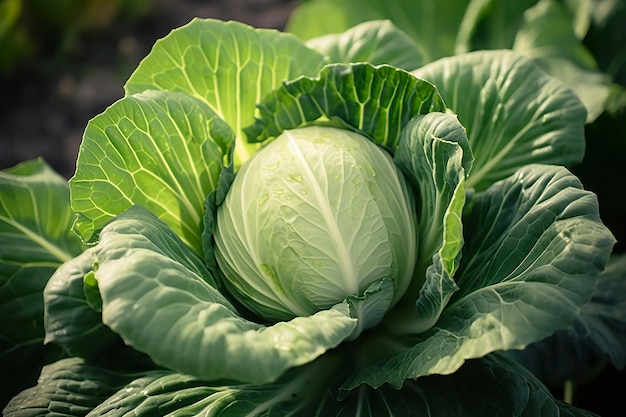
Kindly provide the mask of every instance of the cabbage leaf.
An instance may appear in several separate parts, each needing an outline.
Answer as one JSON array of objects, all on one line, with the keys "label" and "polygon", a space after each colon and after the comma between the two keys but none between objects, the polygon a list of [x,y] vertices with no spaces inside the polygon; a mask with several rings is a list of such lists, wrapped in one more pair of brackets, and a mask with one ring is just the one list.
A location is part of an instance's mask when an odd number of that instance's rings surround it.
[{"label": "cabbage leaf", "polygon": [[39,366],[62,355],[58,346],[44,346],[43,299],[41,295],[46,284],[57,267],[82,252],[84,247],[80,240],[70,231],[73,217],[69,204],[69,188],[65,180],[40,158],[19,164],[11,168],[0,171],[0,315],[3,319],[0,325],[0,370],[5,375],[13,375],[2,380],[0,400],[35,381],[36,374],[24,370],[31,364]]},{"label": "cabbage leaf", "polygon": [[354,389],[364,382],[376,388],[387,382],[398,389],[406,380],[433,374],[449,374],[455,372],[468,359],[478,358],[495,351],[523,348],[550,335],[557,329],[567,327],[574,321],[581,305],[589,301],[596,284],[596,277],[607,261],[615,239],[599,220],[597,201],[593,194],[583,189],[578,179],[562,167],[542,165],[528,165],[512,176],[497,183],[472,199],[471,207],[464,216],[465,242],[463,257],[455,277],[459,290],[453,294],[434,327],[422,335],[418,341],[407,337],[406,350],[387,360],[359,371],[344,384],[343,389]]},{"label": "cabbage leaf", "polygon": [[584,130],[586,111],[579,99],[574,93],[559,82],[546,76],[530,60],[519,54],[508,50],[472,52],[438,60],[413,72],[418,77],[426,79],[436,85],[446,104],[457,116],[465,128],[475,160],[472,172],[467,181],[467,187],[480,191],[485,189],[495,182],[511,175],[519,168],[532,163],[553,164],[571,166],[581,161],[585,150]]},{"label": "cabbage leaf", "polygon": [[342,303],[308,317],[300,317],[270,326],[264,326],[245,319],[217,289],[213,278],[202,262],[166,225],[141,206],[134,206],[108,224],[101,232],[99,242],[94,249],[94,274],[102,300],[102,321],[134,348],[149,355],[156,363],[178,371],[211,380],[224,378],[249,382],[271,382],[289,368],[306,363],[339,344],[351,334],[357,322],[350,316],[348,303]]}]

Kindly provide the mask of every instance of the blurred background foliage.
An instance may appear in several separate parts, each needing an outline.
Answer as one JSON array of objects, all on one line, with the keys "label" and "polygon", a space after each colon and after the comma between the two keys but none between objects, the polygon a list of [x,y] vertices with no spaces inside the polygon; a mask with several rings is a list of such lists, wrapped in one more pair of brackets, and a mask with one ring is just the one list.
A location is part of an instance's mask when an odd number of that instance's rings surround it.
[{"label": "blurred background foliage", "polygon": [[132,23],[145,16],[152,6],[152,0],[57,0],[53,3],[47,0],[1,0],[0,8],[0,70],[5,73],[18,70],[29,63],[52,57],[60,59],[70,51],[79,37],[86,33],[107,30],[116,19],[122,19]]}]

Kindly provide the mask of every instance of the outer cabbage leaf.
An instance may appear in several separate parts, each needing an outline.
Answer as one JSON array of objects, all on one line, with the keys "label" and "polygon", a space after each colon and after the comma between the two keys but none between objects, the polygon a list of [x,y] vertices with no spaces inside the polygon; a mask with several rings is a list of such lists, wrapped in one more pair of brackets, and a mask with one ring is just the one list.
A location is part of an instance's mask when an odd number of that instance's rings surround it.
[{"label": "outer cabbage leaf", "polygon": [[149,355],[156,363],[184,373],[211,380],[226,378],[247,382],[271,382],[289,368],[307,363],[346,339],[356,326],[356,320],[350,317],[348,303],[340,304],[309,317],[301,317],[267,327],[245,320],[216,288],[213,279],[198,257],[186,247],[167,226],[141,207],[135,206],[112,221],[101,231],[99,244],[94,248],[95,267],[94,272],[102,300],[102,321],[122,337],[127,344]]},{"label": "outer cabbage leaf", "polygon": [[531,374],[520,366],[500,355],[493,354],[486,357],[469,361],[455,373],[451,375],[433,375],[413,381],[407,381],[399,391],[388,385],[374,389],[364,385],[348,393],[339,402],[326,397],[315,412],[307,414],[318,416],[352,416],[359,415],[392,417],[417,416],[442,417],[454,416],[458,417],[493,416],[561,417],[568,416],[593,417],[593,413],[573,407],[554,398],[548,389]]},{"label": "outer cabbage leaf", "polygon": [[4,417],[55,416],[72,416],[103,417],[138,415],[161,416],[169,415],[208,416],[252,416],[279,417],[302,414],[315,407],[321,398],[328,394],[328,383],[342,366],[341,357],[332,354],[325,356],[306,366],[289,371],[275,382],[263,384],[237,384],[227,381],[211,382],[169,370],[154,370],[138,373],[99,367],[77,358],[62,360],[45,367],[42,371],[38,385],[22,392],[12,400],[4,410]]},{"label": "outer cabbage leaf", "polygon": [[623,370],[626,365],[626,255],[620,254],[612,257],[606,269],[598,278],[598,283],[591,300],[583,306],[572,326],[558,332],[546,339],[533,344],[521,351],[512,351],[507,353],[529,369],[549,387],[560,386],[568,380],[584,383],[591,379],[606,366],[609,360],[615,368]]},{"label": "outer cabbage leaf", "polygon": [[86,415],[119,389],[128,386],[132,388],[138,386],[146,385],[146,380],[153,380],[160,376],[170,373],[170,371],[151,371],[147,376],[116,370],[107,369],[90,364],[79,358],[67,358],[43,367],[37,385],[21,392],[10,401],[3,411],[3,416],[7,417],[54,416],[81,417]]},{"label": "outer cabbage leaf", "polygon": [[413,304],[417,298],[416,311],[417,315],[414,320],[408,319],[404,309],[395,312],[396,317],[390,319],[395,332],[421,333],[434,325],[451,296],[458,288],[453,278],[459,263],[463,241],[462,213],[466,199],[465,180],[471,169],[473,158],[464,129],[454,115],[434,112],[426,115],[415,117],[403,131],[399,148],[394,157],[394,161],[407,175],[419,193],[420,208],[418,221],[419,241],[419,258],[411,287],[405,296],[405,301]]},{"label": "outer cabbage leaf", "polygon": [[284,130],[300,127],[312,122],[338,122],[341,127],[357,130],[388,149],[393,150],[397,147],[401,130],[413,116],[434,111],[443,111],[445,106],[435,87],[429,83],[414,77],[408,72],[387,65],[375,66],[365,63],[331,64],[323,68],[316,78],[302,77],[292,81],[283,82],[281,86],[264,97],[263,101],[258,104],[259,114],[255,123],[244,130],[250,141],[260,141],[277,136]]},{"label": "outer cabbage leaf", "polygon": [[93,410],[88,416],[115,416],[128,413],[139,415],[168,415],[172,413],[180,415],[224,416],[254,416],[277,417],[301,415],[310,404],[314,404],[327,393],[329,379],[341,364],[337,362],[337,358],[330,358],[326,356],[313,363],[288,372],[275,382],[264,384],[230,384],[222,382],[210,383],[190,376],[173,373],[161,374],[153,373],[154,377],[145,377],[130,384],[116,393]]},{"label": "outer cabbage leaf", "polygon": [[76,358],[63,360],[43,368],[38,385],[23,392],[12,400],[4,411],[4,417],[67,416],[108,417],[134,415],[200,415],[210,417],[246,416],[279,417],[300,415],[315,416],[391,416],[427,415],[433,417],[491,415],[542,417],[573,416],[590,417],[594,414],[570,406],[554,399],[548,390],[525,369],[501,356],[492,355],[469,362],[456,373],[448,376],[431,376],[408,382],[400,391],[386,385],[377,389],[363,386],[338,400],[332,382],[334,376],[343,374],[345,357],[333,353],[325,356],[306,366],[289,371],[275,382],[261,385],[249,384],[230,384],[225,381],[209,382],[190,376],[167,370],[159,370],[137,373],[100,368]]},{"label": "outer cabbage leaf", "polygon": [[[62,347],[69,355],[109,364],[118,363],[128,363],[137,368],[151,363],[148,358],[131,349],[124,344],[121,338],[101,322],[101,305],[91,305],[88,295],[89,289],[89,277],[93,277],[94,260],[93,249],[88,249],[79,256],[62,264],[54,273],[48,282],[43,292],[44,306],[44,320],[46,335],[44,343],[54,343]],[[100,301],[96,286],[95,298]]]},{"label": "outer cabbage leaf", "polygon": [[306,42],[307,46],[328,57],[330,63],[346,63],[367,62],[374,65],[386,64],[410,71],[419,68],[423,63],[420,50],[415,42],[388,20],[375,20],[362,23],[338,34],[330,34],[314,38]]},{"label": "outer cabbage leaf", "polygon": [[582,160],[585,146],[584,133],[586,110],[574,92],[541,72],[532,61],[511,51],[500,50],[473,52],[442,59],[427,65],[412,73],[435,84],[448,107],[457,114],[461,123],[467,130],[469,142],[475,158],[473,169],[466,185],[479,191],[487,188],[495,182],[511,175],[519,168],[532,163],[553,164],[570,166]]},{"label": "outer cabbage leaf", "polygon": [[235,166],[241,165],[259,146],[246,144],[240,130],[254,121],[255,105],[267,93],[278,86],[282,80],[292,79],[301,75],[315,75],[324,63],[323,57],[292,35],[271,29],[257,29],[235,21],[223,22],[219,20],[196,18],[183,27],[174,30],[166,37],[156,42],[150,54],[145,57],[127,81],[124,89],[128,95],[150,89],[182,92],[201,100],[231,127],[237,136],[237,145],[235,149]]},{"label": "outer cabbage leaf", "polygon": [[79,214],[74,227],[87,242],[95,240],[98,232],[109,220],[135,204],[143,205],[165,222],[197,253],[201,254],[201,238],[205,199],[210,192],[216,189],[225,159],[234,140],[233,132],[205,103],[186,94],[154,91],[150,91],[121,99],[88,123],[78,157],[76,174],[70,180],[72,195],[72,209]]},{"label": "outer cabbage leaf", "polygon": [[54,171],[41,159],[26,162],[0,172],[0,315],[3,319],[0,325],[0,370],[3,375],[13,375],[3,380],[1,399],[13,393],[36,376],[31,374],[31,370],[37,372],[39,366],[52,358],[56,359],[60,353],[59,349],[52,346],[44,347],[43,304],[41,293],[48,280],[58,266],[83,251],[83,245],[71,231],[72,214],[69,204],[69,189],[66,180]]},{"label": "outer cabbage leaf", "polygon": [[583,189],[578,179],[562,167],[531,165],[521,169],[513,176],[499,182],[473,198],[471,209],[463,218],[465,241],[463,259],[455,277],[459,290],[452,297],[435,326],[413,345],[414,340],[406,340],[408,349],[388,360],[360,371],[343,386],[351,390],[364,382],[378,388],[386,381],[399,388],[404,380],[432,374],[449,374],[456,371],[466,359],[477,358],[498,350],[520,349],[572,324],[581,307],[591,298],[598,274],[607,262],[615,240],[599,219],[596,197]]}]

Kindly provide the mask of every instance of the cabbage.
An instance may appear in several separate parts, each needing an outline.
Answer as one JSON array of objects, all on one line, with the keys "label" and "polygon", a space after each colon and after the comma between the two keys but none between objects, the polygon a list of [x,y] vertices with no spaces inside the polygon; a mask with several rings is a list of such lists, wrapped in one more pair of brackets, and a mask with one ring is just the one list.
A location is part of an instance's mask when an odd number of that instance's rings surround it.
[{"label": "cabbage", "polygon": [[217,261],[226,278],[224,283],[237,299],[264,319],[274,322],[312,314],[327,309],[349,297],[363,297],[366,292],[377,287],[375,301],[361,307],[357,315],[364,329],[379,323],[386,311],[398,301],[409,285],[416,260],[416,242],[414,198],[403,176],[388,153],[360,134],[337,128],[312,126],[287,131],[256,153],[238,172],[224,202],[218,209],[215,233]]},{"label": "cabbage", "polygon": [[607,355],[617,367],[626,364],[623,263],[609,264],[615,239],[600,219],[597,199],[569,169],[584,157],[586,108],[574,92],[544,73],[529,59],[511,50],[476,51],[418,64],[409,37],[388,22],[373,21],[340,34],[306,43],[286,33],[211,19],[196,19],[159,41],[126,82],[124,96],[87,124],[73,177],[67,183],[40,159],[0,172],[0,309],[6,319],[0,325],[4,376],[24,374],[22,381],[9,376],[5,397],[15,395],[32,372],[42,372],[37,384],[14,396],[3,411],[6,417],[49,414],[100,416],[123,415],[283,416],[530,415],[590,415],[557,399],[521,362],[534,369],[554,352],[557,375],[577,375],[590,354],[603,364]]}]

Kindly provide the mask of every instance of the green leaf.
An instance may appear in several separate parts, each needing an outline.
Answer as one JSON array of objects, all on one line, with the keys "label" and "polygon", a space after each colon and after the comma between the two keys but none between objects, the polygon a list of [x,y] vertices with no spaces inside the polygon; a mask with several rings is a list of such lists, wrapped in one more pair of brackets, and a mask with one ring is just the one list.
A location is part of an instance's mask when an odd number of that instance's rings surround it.
[{"label": "green leaf", "polygon": [[461,218],[466,199],[465,180],[471,169],[473,158],[464,129],[454,115],[434,112],[423,116],[416,116],[404,130],[399,149],[394,157],[394,161],[407,175],[419,192],[420,209],[418,222],[419,238],[419,257],[413,282],[405,297],[410,303],[414,303],[416,299],[417,321],[408,320],[402,315],[395,321],[401,326],[409,326],[412,332],[421,333],[434,325],[451,296],[458,288],[453,278],[459,263],[463,239],[463,231]]},{"label": "green leaf", "polygon": [[[68,354],[103,363],[132,363],[134,367],[140,367],[150,363],[149,359],[126,346],[120,337],[103,324],[101,318],[101,300],[93,270],[95,259],[92,249],[88,249],[79,256],[62,264],[53,274],[43,292],[44,305],[45,343],[54,343],[62,347]],[[99,309],[92,308],[97,304]]]},{"label": "green leaf", "polygon": [[626,255],[622,254],[613,256],[606,269],[598,278],[598,285],[590,302],[583,306],[582,310],[574,325],[573,331],[580,335],[585,335],[598,349],[609,357],[616,368],[623,370],[626,366]]},{"label": "green leaf", "polygon": [[455,50],[455,54],[462,54],[472,51],[502,49],[510,49],[523,20],[524,12],[538,2],[537,0],[520,0],[513,2],[502,0],[470,0],[458,30]]},{"label": "green leaf", "polygon": [[595,120],[604,110],[609,91],[610,77],[606,74],[599,72],[594,58],[582,41],[589,26],[590,1],[563,2],[548,0],[524,0],[513,3],[503,0],[475,0],[470,3],[458,35],[456,54],[489,49],[511,49],[532,59],[543,71],[559,80],[577,93],[587,108],[587,123]]},{"label": "green leaf", "polygon": [[170,371],[152,371],[144,375],[102,368],[89,363],[79,358],[67,358],[46,366],[42,370],[37,385],[22,392],[11,400],[3,411],[3,417],[67,416],[78,417],[86,415],[119,389],[128,386],[130,393],[137,387],[145,386],[151,381],[170,373]]},{"label": "green leaf", "polygon": [[570,328],[558,331],[550,337],[534,344],[521,351],[512,351],[508,354],[529,369],[549,387],[562,386],[568,379],[584,383],[596,376],[606,366],[608,357],[615,368],[622,370],[626,365],[626,255],[620,254],[612,257],[606,269],[598,278],[598,284],[590,301],[584,305]]},{"label": "green leaf", "polygon": [[342,365],[336,356],[326,356],[313,363],[290,371],[273,383],[263,384],[234,384],[227,381],[217,381],[213,383],[192,376],[181,374],[168,370],[156,370],[139,373],[101,368],[77,358],[60,361],[43,369],[38,385],[23,392],[12,400],[5,410],[4,417],[65,416],[106,417],[136,415],[155,416],[175,415],[216,417],[221,416],[250,416],[281,417],[291,415],[307,415],[307,408],[316,406],[317,402],[327,394],[329,382]]},{"label": "green leaf", "polygon": [[410,71],[419,68],[423,63],[420,50],[415,42],[388,20],[374,20],[357,25],[341,33],[335,34],[330,34],[311,39],[306,44],[311,48],[328,57],[330,63],[346,63],[367,62],[374,65],[386,64]]},{"label": "green leaf", "polygon": [[341,122],[342,126],[358,130],[386,148],[394,150],[397,146],[402,127],[414,116],[432,111],[442,111],[445,107],[435,88],[429,83],[414,77],[408,72],[386,65],[376,66],[365,63],[354,64],[333,64],[325,66],[316,78],[302,77],[292,81],[284,82],[281,87],[268,94],[258,106],[259,112],[256,122],[244,130],[250,141],[258,142],[278,135],[284,130],[300,127],[320,119]]},{"label": "green leaf", "polygon": [[609,91],[610,77],[606,74],[599,72],[594,58],[582,41],[589,25],[590,2],[585,1],[569,2],[562,2],[551,0],[522,0],[514,3],[504,0],[476,0],[471,2],[459,31],[456,53],[464,53],[474,50],[499,49],[511,49],[532,59],[543,71],[559,80],[576,92],[587,108],[587,123],[595,120],[604,110]]},{"label": "green leaf", "polygon": [[548,389],[528,372],[518,365],[504,357],[493,354],[480,359],[469,361],[455,373],[451,375],[433,375],[415,380],[407,380],[399,390],[387,385],[375,389],[364,385],[348,393],[339,402],[327,397],[321,402],[315,413],[311,412],[307,415],[324,416],[359,416],[402,417],[406,416],[455,417],[494,416],[562,417],[566,416],[593,417],[593,413],[573,407],[554,398]]},{"label": "green leaf", "polygon": [[323,57],[307,47],[293,35],[269,29],[257,29],[235,21],[224,22],[217,20],[196,18],[183,27],[174,30],[163,39],[157,41],[149,55],[145,57],[127,81],[124,89],[128,95],[151,89],[181,92],[201,100],[232,128],[238,138],[235,150],[235,166],[241,166],[259,146],[245,143],[241,130],[254,121],[255,105],[267,93],[278,86],[281,81],[304,75],[315,75],[324,63]]},{"label": "green leaf", "polygon": [[255,416],[276,417],[300,415],[309,404],[314,404],[326,393],[328,381],[340,366],[336,359],[324,357],[314,363],[288,372],[277,381],[265,384],[226,384],[222,382],[210,383],[190,376],[173,373],[159,375],[153,372],[156,377],[146,377],[135,381],[119,391],[93,410],[89,415],[98,416],[115,416],[130,413],[138,415],[188,415],[213,417],[224,416]]},{"label": "green leaf", "polygon": [[621,40],[625,39],[626,33],[626,28],[623,23],[626,16],[626,8],[624,3],[616,0],[595,0],[591,1],[593,7],[589,8],[589,16],[591,20],[591,24],[584,43],[589,47],[598,63],[599,67],[611,75],[615,82],[622,86],[626,86],[626,51]]},{"label": "green leaf", "polygon": [[218,292],[211,276],[198,257],[185,246],[167,226],[141,207],[136,206],[115,219],[102,230],[99,243],[94,249],[94,257],[98,267],[95,273],[102,299],[102,321],[121,336],[127,344],[147,354],[157,363],[184,373],[211,380],[226,378],[247,382],[271,382],[289,368],[309,362],[346,339],[356,326],[356,320],[349,316],[349,306],[345,303],[307,317],[301,317],[267,327],[243,319],[228,300]]},{"label": "green leaf", "polygon": [[[377,20],[382,18],[377,12],[370,7],[365,6],[358,9],[354,8],[350,0],[329,1],[321,0],[300,2],[290,15],[286,25],[286,31],[293,33],[301,39],[307,40],[326,35],[344,32],[357,25],[369,21]],[[319,16],[326,16],[321,20]]]},{"label": "green leaf", "polygon": [[[577,92],[587,109],[587,122],[592,122],[603,112],[609,92],[610,76],[597,70],[594,58],[582,42],[589,25],[592,12],[588,1],[569,2],[526,0],[512,2],[505,0],[474,0],[458,1],[452,0],[433,2],[408,0],[389,2],[382,0],[318,0],[299,5],[292,13],[286,28],[303,39],[308,39],[346,31],[359,24],[373,20],[388,20],[411,38],[420,50],[419,56],[425,64],[444,57],[475,51],[501,49],[512,49],[534,60],[545,72],[563,82]],[[611,70],[617,67],[621,51],[604,52],[615,42],[605,42],[600,48],[596,47],[593,53],[611,57]],[[593,18],[602,26],[607,15],[617,15],[609,4],[601,5],[595,4]],[[321,21],[317,16],[333,16]]]},{"label": "green leaf", "polygon": [[581,307],[589,300],[594,289],[596,276],[607,262],[615,239],[599,220],[596,197],[583,189],[578,179],[562,167],[531,165],[520,170],[513,176],[495,184],[483,193],[476,195],[468,212],[463,218],[465,242],[462,261],[455,277],[459,290],[452,297],[436,325],[411,347],[387,361],[358,372],[344,387],[351,389],[365,382],[377,388],[387,381],[397,388],[404,380],[432,374],[449,374],[456,371],[466,359],[477,358],[498,350],[520,349],[572,324]]},{"label": "green leaf", "polygon": [[78,157],[76,174],[69,181],[72,194],[72,209],[79,214],[74,227],[86,241],[95,241],[98,232],[110,219],[137,203],[145,206],[173,229],[191,249],[200,254],[205,200],[208,194],[216,188],[223,165],[234,140],[234,135],[228,126],[202,101],[182,93],[148,91],[121,99],[88,123]]},{"label": "green leaf", "polygon": [[48,360],[59,356],[59,350],[51,346],[44,347],[43,306],[42,290],[56,268],[82,251],[83,247],[79,239],[71,231],[72,213],[69,206],[69,189],[66,180],[54,171],[41,159],[28,161],[0,172],[0,289],[0,315],[3,319],[0,325],[0,369],[2,374],[16,376],[2,383],[3,397],[36,377],[30,373]]},{"label": "green leaf", "polygon": [[396,26],[414,40],[419,45],[424,62],[430,62],[434,60],[454,53],[457,31],[466,10],[469,0],[441,0],[436,2],[424,1],[350,0],[318,0],[307,2],[298,6],[291,14],[286,26],[286,30],[295,34],[302,39],[309,39],[331,33],[337,33],[342,32],[360,23],[372,20],[388,19]]},{"label": "green leaf", "polygon": [[475,160],[472,172],[467,181],[467,187],[482,191],[495,182],[511,175],[519,168],[532,163],[553,164],[570,166],[582,160],[585,145],[584,134],[586,111],[576,94],[556,80],[545,75],[528,59],[509,50],[473,52],[442,59],[413,72],[417,76],[425,79],[436,85],[448,107],[457,114],[460,122],[467,130],[468,138]]},{"label": "green leaf", "polygon": [[439,249],[447,271],[453,275],[456,268],[456,258],[462,246],[462,235],[461,214],[465,201],[465,179],[472,169],[473,157],[464,128],[454,115],[435,112],[422,116],[416,116],[404,129],[399,148],[393,160],[413,182],[420,194],[421,208],[419,221],[420,245],[420,255],[423,262],[428,262]]},{"label": "green leaf", "polygon": [[561,4],[555,1],[542,0],[524,13],[524,19],[516,35],[512,49],[530,58],[544,71],[574,90],[585,105],[587,110],[587,123],[593,122],[605,109],[605,105],[610,91],[611,77],[607,74],[599,72],[593,55],[583,44],[574,31],[572,18]]},{"label": "green leaf", "polygon": [[44,368],[38,385],[23,392],[12,400],[4,411],[4,417],[65,416],[109,417],[132,415],[161,416],[174,415],[218,417],[237,416],[279,417],[300,415],[315,416],[392,416],[427,415],[433,417],[491,415],[556,417],[560,416],[591,417],[596,415],[556,400],[545,387],[524,369],[502,356],[493,355],[469,362],[456,373],[448,376],[437,375],[406,382],[400,391],[387,385],[377,389],[363,386],[338,399],[333,389],[333,376],[341,374],[342,355],[326,355],[315,362],[287,373],[274,383],[258,385],[250,384],[231,384],[221,381],[213,383],[167,370],[159,370],[137,373],[100,368],[76,358],[63,360]]}]

